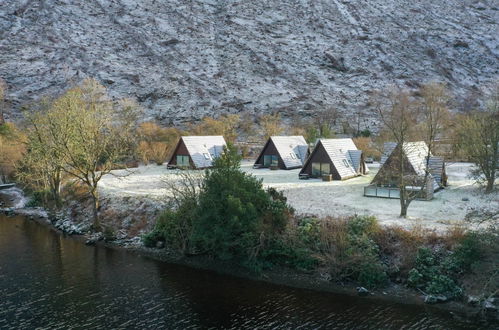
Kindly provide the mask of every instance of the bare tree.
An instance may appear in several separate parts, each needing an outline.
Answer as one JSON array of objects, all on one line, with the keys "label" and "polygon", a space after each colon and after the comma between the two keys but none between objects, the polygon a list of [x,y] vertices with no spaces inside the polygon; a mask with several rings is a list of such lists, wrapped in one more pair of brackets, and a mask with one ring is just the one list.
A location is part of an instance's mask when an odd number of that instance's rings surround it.
[{"label": "bare tree", "polygon": [[264,138],[267,139],[271,136],[273,136],[281,134],[284,130],[284,128],[281,122],[281,118],[279,114],[277,112],[276,114],[272,114],[264,115],[259,118],[259,122]]},{"label": "bare tree", "polygon": [[[388,173],[396,184],[400,192],[400,217],[406,217],[409,205],[415,199],[428,193],[434,188],[429,164],[436,141],[443,128],[448,116],[447,104],[448,98],[444,85],[432,83],[422,87],[421,92],[422,98],[419,103],[411,97],[409,91],[393,90],[384,97],[386,101],[384,105],[380,102],[377,103],[377,110],[385,131],[389,138],[397,144],[389,159],[389,164],[393,166]],[[417,153],[422,162],[415,164],[409,161],[408,154]],[[426,143],[410,143],[416,139]]]},{"label": "bare tree", "polygon": [[486,103],[486,107],[480,111],[476,111],[463,118],[458,128],[458,143],[465,156],[475,164],[476,168],[471,174],[479,182],[486,181],[486,193],[490,193],[494,190],[494,186],[497,175],[499,164],[499,83],[496,83],[490,92]]}]

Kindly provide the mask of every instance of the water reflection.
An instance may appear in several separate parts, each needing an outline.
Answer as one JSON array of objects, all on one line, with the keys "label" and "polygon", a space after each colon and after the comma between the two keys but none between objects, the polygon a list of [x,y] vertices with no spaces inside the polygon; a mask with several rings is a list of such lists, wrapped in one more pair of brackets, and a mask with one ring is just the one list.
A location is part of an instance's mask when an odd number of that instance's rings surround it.
[{"label": "water reflection", "polygon": [[86,246],[75,240],[62,237],[35,223],[21,218],[0,217],[0,328],[66,328],[70,327],[99,329],[118,328],[214,328],[237,329],[268,328],[387,329],[441,329],[446,328],[461,329],[478,327],[453,320],[447,313],[425,312],[424,307],[404,306],[340,295],[334,295],[283,287],[260,282],[250,281],[158,262],[119,250]]}]

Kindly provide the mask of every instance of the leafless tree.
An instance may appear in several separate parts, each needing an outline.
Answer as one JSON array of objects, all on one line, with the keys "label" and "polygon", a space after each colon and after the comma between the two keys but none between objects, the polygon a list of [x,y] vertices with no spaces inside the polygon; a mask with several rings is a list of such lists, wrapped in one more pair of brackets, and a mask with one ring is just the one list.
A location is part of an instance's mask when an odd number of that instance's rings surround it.
[{"label": "leafless tree", "polygon": [[476,111],[463,118],[458,128],[459,147],[467,158],[475,164],[476,169],[471,173],[478,181],[486,181],[486,193],[493,192],[499,165],[499,82],[494,85],[489,93],[485,108],[479,111]]},{"label": "leafless tree", "polygon": [[[438,135],[442,130],[447,111],[446,105],[447,99],[445,88],[437,84],[424,85],[421,91],[422,99],[419,103],[411,97],[408,91],[393,89],[379,99],[376,105],[377,112],[386,132],[391,140],[397,144],[389,159],[389,165],[393,167],[385,173],[390,177],[386,179],[395,183],[400,192],[400,217],[406,217],[408,208],[411,202],[418,197],[428,193],[428,189],[433,189],[429,164],[430,158]],[[415,152],[420,153],[424,151],[425,155],[419,155],[424,161],[416,168],[409,161],[407,155]],[[411,143],[418,134],[422,137],[426,145]]]}]

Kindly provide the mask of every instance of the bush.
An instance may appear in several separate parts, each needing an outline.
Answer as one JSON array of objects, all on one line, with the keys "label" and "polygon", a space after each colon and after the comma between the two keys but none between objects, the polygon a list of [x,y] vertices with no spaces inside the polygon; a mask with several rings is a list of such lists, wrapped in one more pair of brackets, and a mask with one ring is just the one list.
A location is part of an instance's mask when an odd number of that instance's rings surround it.
[{"label": "bush", "polygon": [[142,237],[145,246],[150,247],[155,247],[158,241],[163,241],[170,247],[184,253],[192,252],[193,247],[191,243],[192,227],[193,218],[197,216],[197,201],[192,199],[184,199],[183,201],[176,210],[165,210],[158,218],[153,231]]},{"label": "bush", "polygon": [[409,286],[422,289],[425,293],[432,294],[442,294],[451,298],[456,297],[462,294],[462,290],[448,271],[449,266],[449,256],[445,255],[442,255],[427,248],[420,248],[416,260],[415,267],[409,273],[408,282]]},{"label": "bush", "polygon": [[370,237],[377,233],[380,229],[379,225],[375,216],[356,216],[351,219],[348,224],[349,232],[351,235],[356,236],[366,235]]},{"label": "bush", "polygon": [[220,259],[235,259],[245,263],[259,259],[263,248],[277,233],[282,233],[292,213],[285,202],[285,199],[274,191],[268,192],[263,189],[261,180],[245,173],[240,170],[240,157],[232,146],[228,146],[223,155],[215,160],[213,168],[208,170],[199,197],[199,210],[198,215],[193,221],[193,238],[197,246],[201,249]]},{"label": "bush", "polygon": [[319,233],[318,253],[321,257],[323,264],[328,268],[332,278],[338,281],[342,281],[347,279],[356,281],[363,285],[371,288],[381,286],[386,283],[387,277],[385,267],[380,258],[379,247],[371,237],[379,230],[377,222],[374,217],[355,217],[349,220],[332,220],[321,222]]},{"label": "bush", "polygon": [[34,191],[31,195],[29,200],[26,205],[26,207],[44,207],[48,205],[51,200],[52,202],[52,196],[49,190],[41,190],[39,191]]}]

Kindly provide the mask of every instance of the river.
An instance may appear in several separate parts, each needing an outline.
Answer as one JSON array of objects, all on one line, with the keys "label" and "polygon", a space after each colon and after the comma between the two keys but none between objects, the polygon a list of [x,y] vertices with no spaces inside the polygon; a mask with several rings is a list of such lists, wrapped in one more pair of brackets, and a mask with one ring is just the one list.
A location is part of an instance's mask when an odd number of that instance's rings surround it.
[{"label": "river", "polygon": [[425,306],[402,305],[355,297],[297,289],[223,275],[160,262],[124,250],[95,246],[86,246],[77,240],[60,235],[37,223],[18,217],[7,217],[0,215],[0,329],[69,328],[88,328],[95,329],[126,328],[141,329],[145,328],[192,329],[202,328],[245,329],[260,328],[301,329],[475,329],[479,327],[453,319],[448,312],[440,312]]}]

